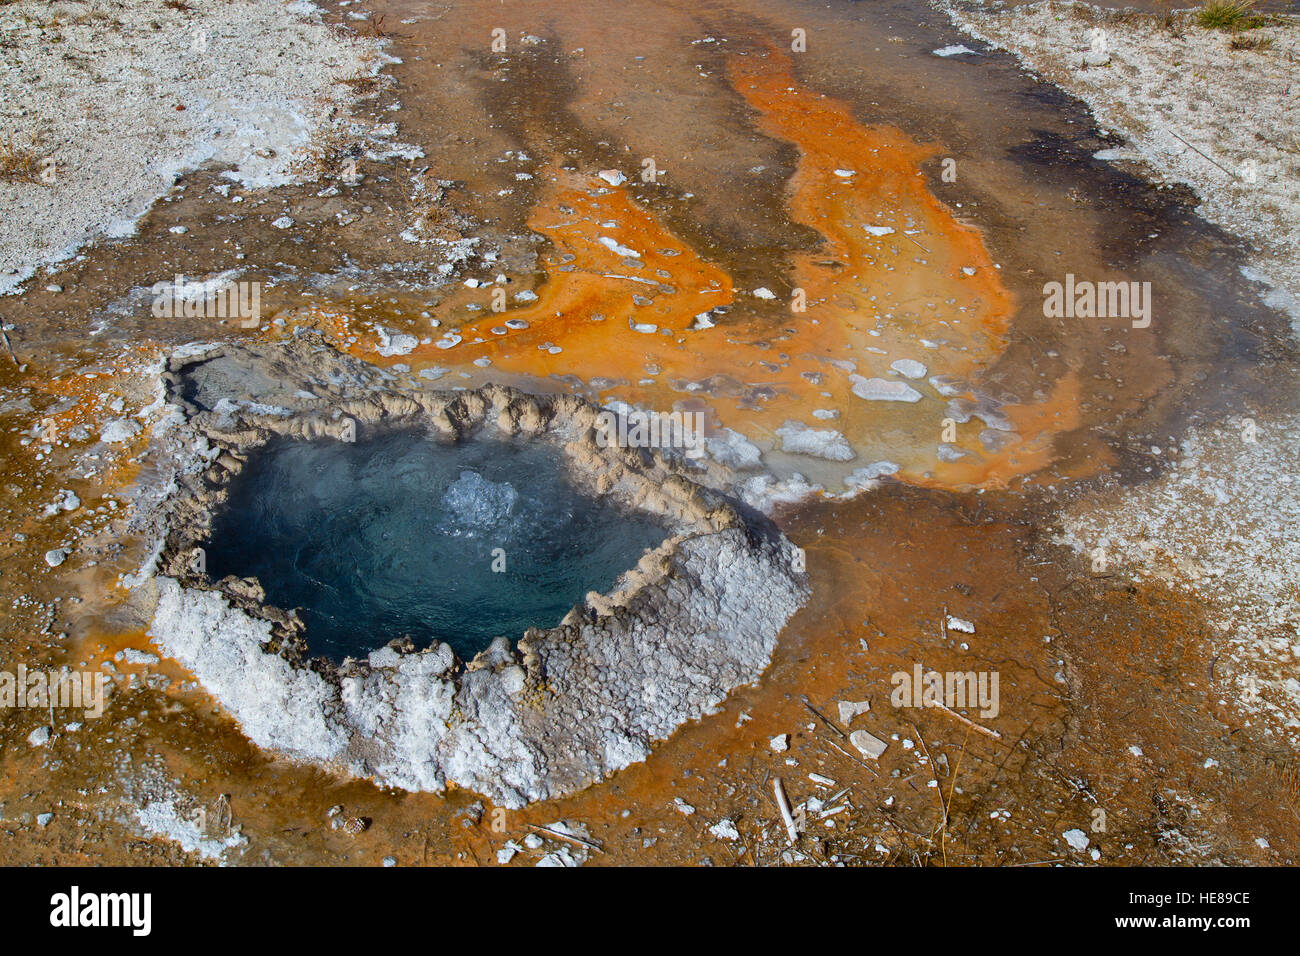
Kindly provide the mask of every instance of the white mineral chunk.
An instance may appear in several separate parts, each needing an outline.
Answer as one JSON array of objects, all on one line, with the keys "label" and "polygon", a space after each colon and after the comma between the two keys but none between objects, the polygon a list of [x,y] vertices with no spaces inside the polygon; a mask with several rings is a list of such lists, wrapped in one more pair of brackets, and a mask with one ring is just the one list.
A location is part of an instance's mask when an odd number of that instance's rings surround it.
[{"label": "white mineral chunk", "polygon": [[142,427],[139,423],[129,419],[115,419],[106,425],[100,435],[100,440],[106,443],[113,444],[123,443],[129,440],[142,431]]},{"label": "white mineral chunk", "polygon": [[850,701],[837,701],[840,723],[847,727],[857,716],[870,712],[870,701],[864,701],[854,702]]},{"label": "white mineral chunk", "polygon": [[1062,835],[1063,839],[1069,844],[1072,849],[1081,852],[1088,848],[1090,841],[1084,831],[1078,828],[1065,831]]},{"label": "white mineral chunk", "polygon": [[858,730],[850,733],[850,741],[857,750],[870,759],[877,760],[886,751],[888,744],[864,730]]},{"label": "white mineral chunk", "polygon": [[723,819],[709,828],[709,832],[716,838],[722,840],[735,841],[739,839],[739,832],[734,822],[730,819]]},{"label": "white mineral chunk", "polygon": [[878,378],[867,378],[854,374],[850,376],[853,394],[866,400],[879,401],[899,401],[913,403],[918,402],[923,397],[920,392],[903,382],[886,380]]},{"label": "white mineral chunk", "polygon": [[893,362],[890,367],[892,370],[905,377],[911,379],[918,379],[924,377],[927,373],[927,369],[925,365],[917,361],[910,359],[900,359]]}]

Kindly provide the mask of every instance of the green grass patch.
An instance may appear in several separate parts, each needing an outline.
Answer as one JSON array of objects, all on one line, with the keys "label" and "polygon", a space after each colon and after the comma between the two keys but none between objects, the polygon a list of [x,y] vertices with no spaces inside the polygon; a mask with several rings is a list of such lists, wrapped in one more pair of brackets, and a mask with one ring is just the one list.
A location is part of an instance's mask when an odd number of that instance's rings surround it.
[{"label": "green grass patch", "polygon": [[1268,22],[1267,18],[1251,14],[1255,0],[1209,0],[1206,4],[1197,10],[1195,16],[1196,22],[1205,29],[1215,29],[1232,32],[1258,28]]}]

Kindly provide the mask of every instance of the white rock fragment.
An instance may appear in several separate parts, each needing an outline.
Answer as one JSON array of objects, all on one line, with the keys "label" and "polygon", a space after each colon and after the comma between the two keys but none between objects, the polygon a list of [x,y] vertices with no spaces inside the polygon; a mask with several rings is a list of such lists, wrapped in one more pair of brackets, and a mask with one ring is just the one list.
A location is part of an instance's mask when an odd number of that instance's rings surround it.
[{"label": "white rock fragment", "polygon": [[68,549],[59,548],[47,551],[44,556],[45,561],[49,567],[54,568],[59,566],[66,560],[69,555]]},{"label": "white rock fragment", "polygon": [[850,734],[850,741],[859,752],[870,759],[877,760],[883,755],[887,748],[888,744],[871,734],[863,730],[857,730]]},{"label": "white rock fragment", "polygon": [[950,615],[946,619],[946,629],[968,634],[975,634],[975,626],[972,622]]},{"label": "white rock fragment", "polygon": [[626,177],[620,170],[614,169],[601,170],[597,175],[611,186],[616,187],[621,185],[626,181]]},{"label": "white rock fragment", "polygon": [[923,396],[920,392],[903,382],[872,378],[868,379],[860,375],[853,374],[849,376],[852,386],[851,391],[861,399],[873,401],[897,401],[913,403],[920,401]]},{"label": "white rock fragment", "polygon": [[734,822],[730,819],[723,819],[709,828],[709,832],[716,838],[722,840],[735,841],[739,839],[739,832]]},{"label": "white rock fragment", "polygon": [[129,419],[116,419],[107,423],[100,435],[100,441],[111,444],[120,444],[128,441],[143,430],[141,425],[137,422]]},{"label": "white rock fragment", "polygon": [[927,374],[927,367],[923,364],[917,361],[910,359],[899,359],[890,364],[890,368],[894,371],[903,376],[910,379],[919,379],[923,377]]},{"label": "white rock fragment", "polygon": [[772,751],[778,753],[782,753],[789,750],[789,734],[782,734],[777,736],[772,737],[769,742],[769,746]]},{"label": "white rock fragment", "polygon": [[597,240],[600,244],[621,257],[628,258],[642,258],[640,253],[628,247],[621,245],[614,238],[607,236],[599,236]]},{"label": "white rock fragment", "polygon": [[777,297],[773,292],[765,287],[759,287],[753,291],[753,295],[759,299],[768,300],[773,300]]},{"label": "white rock fragment", "polygon": [[959,55],[980,55],[978,52],[969,48],[964,45],[949,45],[932,51],[933,55],[944,58]]},{"label": "white rock fragment", "polygon": [[854,702],[850,701],[837,701],[840,724],[847,727],[857,716],[870,712],[870,701],[864,701]]},{"label": "white rock fragment", "polygon": [[884,226],[863,225],[863,229],[870,235],[880,237],[895,233],[894,227]]},{"label": "white rock fragment", "polygon": [[692,815],[697,811],[694,807],[679,797],[674,799],[674,808],[680,813],[686,816]]},{"label": "white rock fragment", "polygon": [[32,746],[43,746],[47,744],[51,735],[51,728],[48,726],[42,726],[31,731],[27,738],[27,742]]},{"label": "white rock fragment", "polygon": [[408,334],[389,334],[382,326],[376,325],[375,329],[379,338],[378,354],[385,357],[394,357],[408,354],[418,347],[419,341],[416,336]]},{"label": "white rock fragment", "polygon": [[508,864],[521,850],[521,847],[515,841],[508,841],[502,848],[497,851],[496,856],[497,864],[502,865]]},{"label": "white rock fragment", "polygon": [[824,430],[812,429],[798,421],[787,421],[781,428],[776,429],[776,436],[781,439],[782,451],[791,454],[800,454],[835,461],[849,461],[856,457],[846,438],[839,431],[828,429]]},{"label": "white rock fragment", "polygon": [[879,478],[897,473],[900,469],[899,464],[885,460],[881,460],[856,470],[844,478],[844,484],[851,488],[874,488],[878,483]]},{"label": "white rock fragment", "polygon": [[81,501],[75,493],[68,489],[61,489],[53,501],[42,509],[42,518],[48,518],[60,512],[72,512],[81,506]]},{"label": "white rock fragment", "polygon": [[1090,841],[1084,831],[1076,828],[1063,832],[1062,837],[1072,849],[1078,852],[1083,852],[1088,848]]},{"label": "white rock fragment", "polygon": [[278,218],[270,224],[276,228],[283,230],[291,228],[295,223],[291,217],[286,215]]},{"label": "white rock fragment", "polygon": [[736,469],[757,468],[762,462],[762,452],[758,447],[739,433],[727,428],[720,428],[714,434],[705,436],[705,446],[709,456],[720,463]]}]

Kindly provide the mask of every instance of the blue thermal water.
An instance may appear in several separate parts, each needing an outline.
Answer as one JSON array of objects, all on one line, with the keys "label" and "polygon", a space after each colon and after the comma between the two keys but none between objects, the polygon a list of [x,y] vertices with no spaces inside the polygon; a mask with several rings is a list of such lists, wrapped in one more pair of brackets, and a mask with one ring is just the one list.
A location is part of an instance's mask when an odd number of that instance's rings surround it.
[{"label": "blue thermal water", "polygon": [[467,660],[500,634],[516,640],[528,626],[552,627],[590,590],[607,591],[618,575],[668,535],[654,519],[581,494],[568,480],[556,449],[543,444],[477,439],[453,445],[440,443],[417,431],[393,431],[359,442],[277,440],[253,455],[231,486],[229,498],[215,519],[207,553],[208,572],[215,581],[228,574],[259,579],[272,606],[300,609],[310,653],[335,659],[361,656],[397,637],[409,635],[419,647],[441,639]]}]

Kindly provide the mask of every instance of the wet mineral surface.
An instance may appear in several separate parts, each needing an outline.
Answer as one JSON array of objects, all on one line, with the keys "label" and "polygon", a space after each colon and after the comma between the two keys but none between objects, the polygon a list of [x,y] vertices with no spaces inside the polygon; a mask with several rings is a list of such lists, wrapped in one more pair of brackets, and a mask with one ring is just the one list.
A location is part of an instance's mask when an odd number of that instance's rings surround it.
[{"label": "wet mineral surface", "polygon": [[[1287,718],[1263,720],[1222,654],[1222,629],[1177,574],[1134,578],[1113,562],[1105,510],[1077,548],[1058,540],[1061,515],[1177,473],[1188,429],[1199,423],[1284,422],[1294,415],[1296,351],[1288,323],[1241,273],[1248,250],[1197,218],[1186,190],[1157,187],[1093,155],[1115,144],[1079,103],[1023,73],[1008,56],[935,57],[964,38],[924,3],[630,2],[611,7],[532,2],[446,6],[372,0],[383,27],[349,24],[344,9],[326,3],[327,20],[383,35],[396,62],[366,88],[359,115],[374,124],[392,121],[423,156],[371,158],[357,141],[331,144],[315,182],[225,192],[220,168],[195,169],[145,215],[135,236],[91,246],[1,303],[13,359],[0,358],[5,530],[0,539],[0,619],[7,662],[103,671],[111,687],[102,718],[17,707],[1,710],[0,854],[6,862],[449,863],[980,864],[1290,862],[1297,836],[1297,770]],[[156,543],[136,504],[165,495],[169,472],[156,455],[159,363],[191,341],[273,343],[310,331],[402,385],[472,388],[484,384],[707,415],[711,436],[737,450],[727,491],[762,509],[805,555],[811,597],[783,630],[763,675],[608,779],[569,795],[509,809],[466,789],[421,794],[379,787],[259,748],[197,678],[148,639],[152,609],[134,586]],[[149,289],[180,274],[199,281],[231,272],[261,287],[261,321],[151,313]],[[1067,277],[1152,284],[1154,318],[1045,316],[1042,287]],[[897,706],[895,677],[923,671],[998,674],[997,708]],[[1284,684],[1297,657],[1291,620],[1272,620],[1260,634]],[[791,843],[772,795],[779,778],[803,832]],[[849,739],[858,730],[887,746],[874,760]],[[1199,504],[1207,524],[1227,520],[1214,501]]]}]

